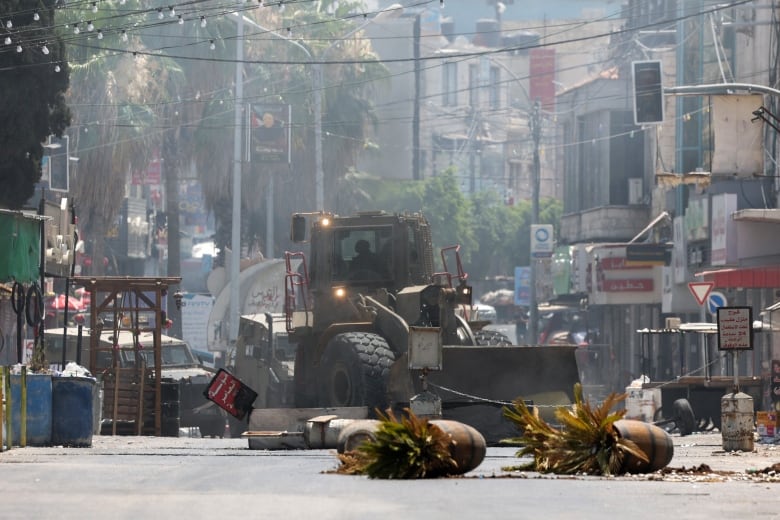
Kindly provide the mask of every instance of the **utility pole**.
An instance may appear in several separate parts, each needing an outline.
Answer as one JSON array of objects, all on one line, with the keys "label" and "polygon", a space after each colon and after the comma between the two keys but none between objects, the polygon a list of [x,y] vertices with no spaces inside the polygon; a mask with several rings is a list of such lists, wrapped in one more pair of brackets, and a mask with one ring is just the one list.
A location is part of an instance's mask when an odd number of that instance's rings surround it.
[{"label": "utility pole", "polygon": [[[533,166],[531,174],[532,204],[531,225],[538,224],[539,216],[539,209],[540,159],[539,154],[541,135],[541,108],[538,100],[534,102],[533,110],[529,121],[529,125],[534,145],[533,156]],[[537,279],[537,260],[531,252],[529,260],[530,266],[530,299],[529,319],[527,331],[528,333],[527,343],[534,346],[537,342],[538,336],[537,326],[538,322]]]}]

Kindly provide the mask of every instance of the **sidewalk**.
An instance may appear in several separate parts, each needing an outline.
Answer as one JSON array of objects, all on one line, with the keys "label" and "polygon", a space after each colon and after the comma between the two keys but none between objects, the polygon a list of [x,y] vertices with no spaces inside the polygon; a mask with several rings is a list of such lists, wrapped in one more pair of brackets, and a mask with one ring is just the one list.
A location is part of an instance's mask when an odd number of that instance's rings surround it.
[{"label": "sidewalk", "polygon": [[673,468],[696,468],[705,463],[714,471],[748,473],[763,469],[780,463],[780,439],[776,440],[776,444],[754,441],[754,452],[727,452],[723,450],[722,439],[720,432],[701,432],[682,437],[676,434],[673,435],[674,447],[674,456],[668,467]]}]

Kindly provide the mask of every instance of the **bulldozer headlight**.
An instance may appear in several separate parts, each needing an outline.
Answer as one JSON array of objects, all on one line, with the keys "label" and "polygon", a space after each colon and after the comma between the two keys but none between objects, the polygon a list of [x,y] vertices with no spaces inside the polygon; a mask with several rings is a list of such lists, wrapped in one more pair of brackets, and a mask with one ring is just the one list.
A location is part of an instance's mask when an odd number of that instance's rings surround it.
[{"label": "bulldozer headlight", "polygon": [[342,299],[346,297],[347,293],[346,289],[343,287],[335,287],[333,293],[336,299]]}]

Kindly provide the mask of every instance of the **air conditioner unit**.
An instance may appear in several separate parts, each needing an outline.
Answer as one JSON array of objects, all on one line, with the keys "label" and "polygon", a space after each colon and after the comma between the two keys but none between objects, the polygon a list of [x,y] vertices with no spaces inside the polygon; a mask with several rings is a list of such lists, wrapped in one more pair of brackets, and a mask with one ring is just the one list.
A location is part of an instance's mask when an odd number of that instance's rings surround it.
[{"label": "air conditioner unit", "polygon": [[642,204],[643,194],[643,186],[641,178],[629,178],[628,181],[628,201],[629,205],[637,205]]}]

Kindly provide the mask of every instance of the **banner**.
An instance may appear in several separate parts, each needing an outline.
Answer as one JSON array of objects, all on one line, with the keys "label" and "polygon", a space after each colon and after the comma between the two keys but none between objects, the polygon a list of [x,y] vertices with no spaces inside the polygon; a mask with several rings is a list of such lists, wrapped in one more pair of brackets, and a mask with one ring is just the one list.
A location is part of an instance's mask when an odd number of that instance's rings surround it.
[{"label": "banner", "polygon": [[249,132],[250,146],[250,162],[291,162],[291,105],[265,104],[252,104],[250,110]]}]

